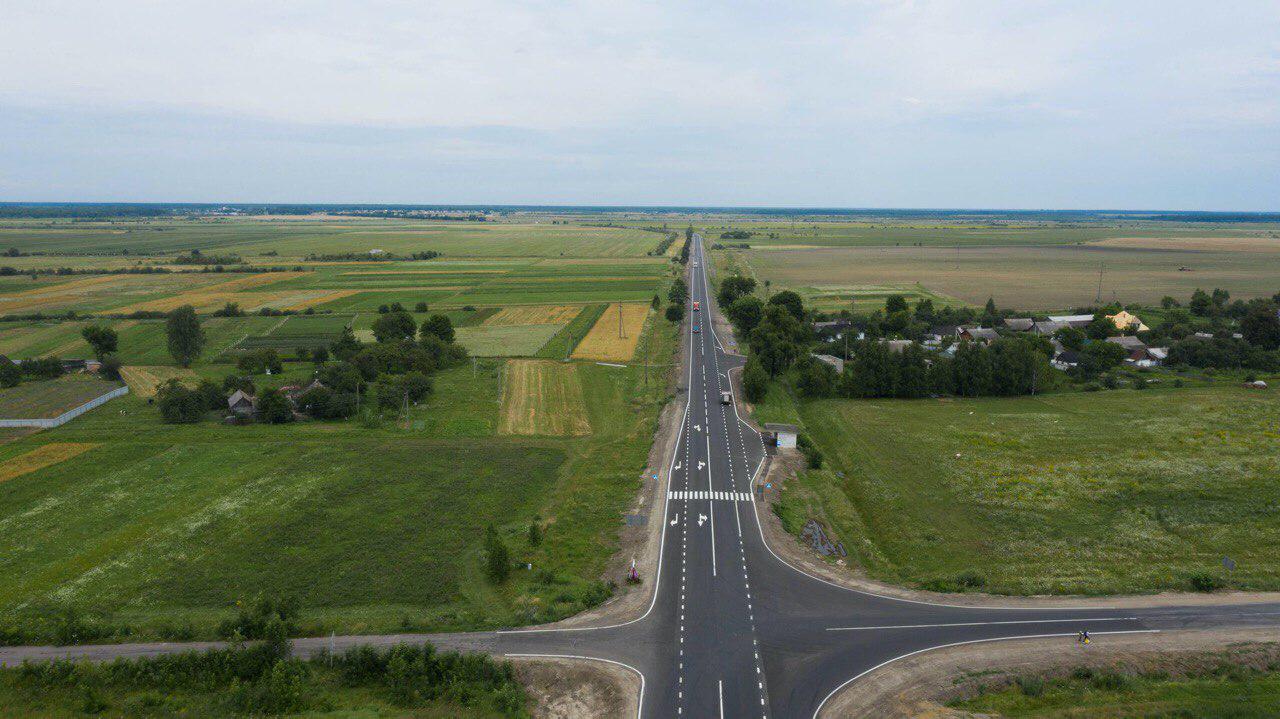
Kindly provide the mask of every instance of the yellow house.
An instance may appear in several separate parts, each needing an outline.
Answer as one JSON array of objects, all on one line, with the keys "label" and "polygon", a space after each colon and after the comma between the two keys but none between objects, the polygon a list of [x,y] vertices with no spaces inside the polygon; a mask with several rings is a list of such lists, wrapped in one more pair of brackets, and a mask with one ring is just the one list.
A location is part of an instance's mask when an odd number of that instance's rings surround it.
[{"label": "yellow house", "polygon": [[1106,318],[1112,320],[1118,329],[1125,330],[1135,326],[1138,331],[1146,331],[1150,329],[1136,316],[1127,311],[1123,310],[1118,313],[1113,315],[1108,315]]}]

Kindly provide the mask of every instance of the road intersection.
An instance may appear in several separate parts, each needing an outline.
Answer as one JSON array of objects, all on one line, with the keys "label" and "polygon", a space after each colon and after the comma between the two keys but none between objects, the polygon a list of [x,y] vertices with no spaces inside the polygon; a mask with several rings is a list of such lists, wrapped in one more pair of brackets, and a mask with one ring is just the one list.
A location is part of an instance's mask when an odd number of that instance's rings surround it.
[{"label": "road intersection", "polygon": [[[628,622],[596,627],[549,628],[443,635],[356,636],[294,640],[299,654],[364,644],[384,645],[428,639],[444,647],[490,652],[494,655],[591,659],[619,665],[640,676],[640,719],[675,717],[817,717],[824,703],[842,686],[894,660],[943,646],[1029,637],[1061,637],[1065,645],[1082,629],[1104,643],[1108,635],[1184,628],[1274,626],[1280,618],[1280,604],[1110,609],[1015,608],[960,606],[883,596],[843,587],[810,575],[782,560],[766,543],[752,489],[766,453],[760,435],[738,415],[736,404],[721,404],[720,392],[732,390],[728,374],[744,360],[723,350],[710,318],[715,302],[709,290],[701,237],[691,245],[690,292],[701,308],[688,326],[689,349],[684,381],[686,401],[664,501],[658,570],[651,602],[641,616]],[[85,647],[0,647],[0,664],[60,656],[96,659],[157,654],[209,645],[170,644]]]}]

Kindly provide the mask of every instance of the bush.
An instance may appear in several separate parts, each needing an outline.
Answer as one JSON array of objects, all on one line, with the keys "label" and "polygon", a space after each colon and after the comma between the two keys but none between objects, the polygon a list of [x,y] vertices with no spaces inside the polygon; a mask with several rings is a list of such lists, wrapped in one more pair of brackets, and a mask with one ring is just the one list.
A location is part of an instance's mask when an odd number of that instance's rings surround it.
[{"label": "bush", "polygon": [[485,544],[486,574],[492,583],[499,584],[504,583],[510,574],[511,564],[509,551],[495,528],[491,525],[486,529]]},{"label": "bush", "polygon": [[294,418],[292,407],[289,401],[279,389],[272,388],[264,391],[257,397],[257,411],[259,419],[265,422],[275,424],[291,422]]},{"label": "bush", "polygon": [[957,575],[956,582],[958,585],[967,589],[977,589],[986,585],[985,577],[976,571],[968,570]]},{"label": "bush", "polygon": [[748,402],[757,403],[763,400],[767,393],[769,378],[767,373],[759,362],[753,356],[747,362],[744,368],[742,379],[744,395]]},{"label": "bush", "polygon": [[674,302],[668,305],[664,313],[665,318],[670,322],[677,323],[683,320],[685,312],[685,305],[682,303],[674,303]]},{"label": "bush", "polygon": [[109,354],[103,357],[101,366],[99,369],[99,375],[106,379],[114,381],[121,381],[121,376],[120,372],[121,366],[121,362],[117,356],[113,354]]},{"label": "bush", "polygon": [[237,601],[238,611],[236,618],[224,621],[219,625],[218,634],[225,639],[239,638],[253,640],[266,639],[271,630],[282,630],[286,635],[295,631],[299,607],[298,601],[292,597],[272,597],[258,594],[252,601]]},{"label": "bush", "polygon": [[1024,696],[1031,697],[1039,697],[1043,695],[1045,688],[1045,683],[1043,679],[1036,677],[1019,677],[1014,681],[1019,690]]},{"label": "bush", "polygon": [[1216,576],[1207,572],[1198,572],[1193,574],[1189,578],[1189,582],[1192,589],[1199,592],[1212,592],[1222,588],[1226,585],[1223,580]]},{"label": "bush", "polygon": [[163,420],[169,423],[194,423],[199,421],[205,414],[207,407],[200,394],[188,388],[176,379],[171,379],[159,386],[156,393],[156,401]]},{"label": "bush", "polygon": [[269,348],[264,348],[251,351],[240,357],[237,362],[237,367],[240,371],[250,374],[261,374],[267,372],[278,374],[284,369],[277,350]]},{"label": "bush", "polygon": [[22,376],[22,371],[19,366],[6,358],[0,358],[0,388],[8,388],[16,386],[21,382]]}]

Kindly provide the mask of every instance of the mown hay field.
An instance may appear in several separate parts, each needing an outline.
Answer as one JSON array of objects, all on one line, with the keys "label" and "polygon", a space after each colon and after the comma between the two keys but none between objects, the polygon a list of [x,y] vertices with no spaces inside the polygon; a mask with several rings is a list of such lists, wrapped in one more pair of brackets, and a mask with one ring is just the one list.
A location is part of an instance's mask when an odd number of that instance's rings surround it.
[{"label": "mown hay field", "polygon": [[496,326],[479,325],[481,326],[457,328],[456,333],[457,340],[474,356],[483,357],[509,356],[514,357],[531,357],[537,354],[542,347],[560,331],[562,325],[530,325]]},{"label": "mown hay field", "polygon": [[591,429],[582,395],[582,389],[575,364],[542,360],[512,360],[507,362],[503,382],[503,393],[499,432],[503,434],[572,436],[589,434]]},{"label": "mown hay field", "polygon": [[650,305],[639,303],[613,303],[605,310],[573,352],[572,358],[607,361],[629,361],[633,356],[646,320],[650,312]]},{"label": "mown hay field", "polygon": [[1280,451],[1280,398],[1273,392],[1222,386],[1057,394],[1033,398],[958,400],[827,400],[801,403],[798,416],[827,457],[824,469],[802,473],[783,493],[783,516],[794,531],[810,516],[823,520],[850,551],[851,559],[876,578],[929,587],[955,587],[962,573],[977,573],[985,590],[1003,593],[1123,593],[1189,589],[1189,576],[1200,572],[1224,577],[1220,559],[1228,555],[1238,563],[1229,583],[1243,589],[1280,590]]},{"label": "mown hay field", "polygon": [[858,247],[776,250],[728,251],[758,279],[771,281],[774,288],[793,288],[808,296],[824,296],[824,305],[855,300],[854,288],[890,285],[917,288],[979,306],[990,296],[1000,306],[1031,310],[1049,310],[1091,305],[1098,295],[1100,269],[1102,301],[1157,304],[1167,294],[1186,300],[1195,288],[1225,288],[1236,298],[1268,296],[1280,289],[1280,239],[1247,243],[1229,248],[1184,249],[1175,245],[1159,248],[1117,245]]},{"label": "mown hay field", "polygon": [[4,482],[62,462],[84,453],[97,446],[97,443],[74,442],[51,442],[14,457],[8,458],[0,468],[0,482]]},{"label": "mown hay field", "polygon": [[154,396],[159,385],[171,379],[178,379],[186,385],[194,387],[198,383],[199,379],[195,372],[189,369],[172,366],[122,366],[121,371],[121,376],[132,392],[141,397],[146,398]]},{"label": "mown hay field", "polygon": [[46,419],[53,418],[119,387],[119,383],[109,382],[88,374],[71,374],[52,380],[25,381],[15,387],[0,389],[0,419]]},{"label": "mown hay field", "polygon": [[576,305],[536,305],[532,306],[517,306],[507,307],[485,320],[484,325],[489,326],[501,326],[547,324],[564,325],[578,315],[583,307]]}]

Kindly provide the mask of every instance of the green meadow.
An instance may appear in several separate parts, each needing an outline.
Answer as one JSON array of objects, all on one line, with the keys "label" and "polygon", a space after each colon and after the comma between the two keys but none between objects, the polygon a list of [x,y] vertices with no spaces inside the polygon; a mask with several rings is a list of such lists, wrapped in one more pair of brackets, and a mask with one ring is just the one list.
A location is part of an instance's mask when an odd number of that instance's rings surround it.
[{"label": "green meadow", "polygon": [[[778,511],[790,531],[797,531],[810,516],[824,521],[850,552],[851,562],[876,579],[941,590],[977,589],[1006,594],[1102,594],[1191,589],[1191,578],[1201,574],[1239,589],[1280,590],[1280,510],[1274,500],[1280,478],[1280,402],[1271,391],[1250,391],[1231,385],[1046,395],[1042,397],[939,400],[828,400],[794,403],[785,392],[764,402],[765,418],[797,417],[826,456],[822,469],[804,471],[786,487]],[[1223,555],[1236,560],[1237,569],[1228,575],[1222,568]]]}]

